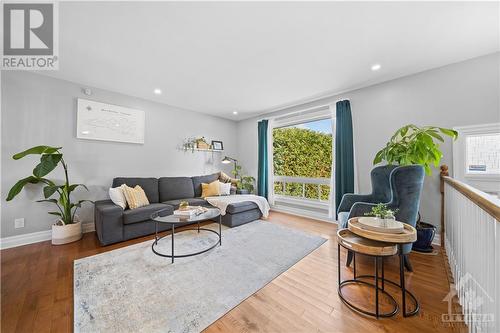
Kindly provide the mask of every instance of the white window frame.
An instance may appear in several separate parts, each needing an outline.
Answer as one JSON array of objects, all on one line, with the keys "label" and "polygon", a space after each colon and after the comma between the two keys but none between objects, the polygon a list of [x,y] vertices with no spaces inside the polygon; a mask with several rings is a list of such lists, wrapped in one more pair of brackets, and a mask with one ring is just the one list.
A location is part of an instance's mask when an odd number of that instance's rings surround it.
[{"label": "white window frame", "polygon": [[[332,116],[329,105],[322,105],[305,109],[287,114],[277,116],[272,118],[269,128],[270,132],[268,136],[270,139],[270,148],[267,152],[271,154],[268,159],[268,169],[271,173],[269,181],[268,191],[272,199],[271,208],[286,211],[283,207],[279,207],[274,204],[275,198],[280,198],[280,196],[274,194],[274,172],[273,163],[274,153],[272,149],[273,145],[273,139],[272,135],[273,129],[286,127],[320,120],[331,119],[331,121],[336,121]],[[317,218],[330,222],[330,218],[323,216],[313,216],[311,212],[302,211],[303,210],[291,211],[290,212],[295,214]],[[287,199],[307,204],[311,204],[305,199],[304,200],[297,198],[291,198]],[[334,188],[330,190],[330,194],[334,196]],[[332,134],[335,139],[335,129]]]},{"label": "white window frame", "polygon": [[453,177],[467,183],[483,191],[498,193],[500,186],[500,174],[482,173],[469,173],[467,169],[467,148],[466,144],[468,136],[476,136],[481,135],[496,134],[500,133],[500,123],[493,123],[487,124],[458,127],[453,128],[458,131],[459,135],[457,140],[453,142]]}]

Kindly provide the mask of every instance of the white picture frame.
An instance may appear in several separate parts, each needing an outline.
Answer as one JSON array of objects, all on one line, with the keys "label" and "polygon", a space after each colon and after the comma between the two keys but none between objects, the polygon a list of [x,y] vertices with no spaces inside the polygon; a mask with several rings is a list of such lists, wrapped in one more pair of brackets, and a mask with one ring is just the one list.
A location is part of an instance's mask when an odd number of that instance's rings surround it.
[{"label": "white picture frame", "polygon": [[111,104],[79,98],[77,100],[77,130],[76,137],[80,139],[119,142],[139,144],[144,144],[145,122],[145,113],[144,111]]}]

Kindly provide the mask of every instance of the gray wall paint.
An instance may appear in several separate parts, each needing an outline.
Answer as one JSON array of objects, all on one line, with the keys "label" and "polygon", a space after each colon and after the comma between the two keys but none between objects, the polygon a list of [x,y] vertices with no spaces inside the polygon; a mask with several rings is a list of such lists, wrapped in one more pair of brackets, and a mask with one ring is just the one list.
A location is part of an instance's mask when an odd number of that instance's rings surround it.
[{"label": "gray wall paint", "polygon": [[[90,99],[140,109],[146,112],[146,143],[142,145],[84,140],[76,139],[76,97],[89,98],[82,94],[80,85],[27,72],[2,71],[2,78],[1,187],[2,191],[1,214],[1,237],[48,230],[53,220],[47,213],[49,206],[33,202],[41,197],[40,190],[34,186],[24,191],[12,202],[4,202],[7,192],[16,180],[29,174],[35,163],[35,157],[13,162],[11,157],[14,153],[38,144],[62,145],[70,168],[71,181],[86,183],[90,188],[90,195],[82,191],[75,194],[79,198],[101,199],[107,197],[107,190],[114,176],[142,176],[191,175],[208,173],[221,169],[229,172],[230,166],[219,165],[221,156],[204,153],[185,153],[176,149],[185,137],[202,135],[224,141],[225,154],[239,158],[245,172],[257,176],[257,117],[237,123],[95,88]],[[500,121],[499,100],[500,53],[497,53],[414,75],[273,113],[268,116],[287,113],[317,105],[323,105],[345,98],[350,99],[352,106],[357,159],[361,192],[369,192],[371,188],[369,177],[373,155],[397,128],[408,123],[449,127],[496,122]],[[438,172],[426,179],[421,211],[425,220],[438,225],[439,219]],[[452,160],[451,142],[442,145],[445,155],[443,162],[451,166]],[[88,206],[79,213],[83,221],[92,221],[92,207]],[[15,217],[25,217],[25,228],[14,229]],[[54,173],[52,177],[62,179],[62,173]]]},{"label": "gray wall paint", "polygon": [[[114,176],[148,176],[152,177],[208,174],[221,169],[229,172],[231,167],[220,165],[221,153],[185,152],[176,149],[186,137],[199,136],[224,141],[225,154],[233,157],[236,153],[236,126],[233,121],[227,120],[98,89],[92,89],[94,93],[89,97],[82,94],[80,85],[27,72],[2,71],[2,78],[1,187],[2,191],[1,212],[1,237],[5,237],[50,229],[54,219],[46,213],[51,205],[33,202],[42,196],[39,186],[32,186],[10,202],[4,202],[9,188],[18,180],[30,174],[37,160],[35,156],[16,161],[11,160],[12,155],[29,147],[42,144],[62,146],[65,158],[69,165],[70,181],[76,183],[85,183],[91,189],[89,194],[82,190],[75,193],[75,197],[95,200],[107,198],[107,191]],[[76,139],[76,101],[78,97],[144,110],[146,114],[145,145]],[[80,210],[79,215],[84,222],[93,221],[91,204]],[[25,217],[25,228],[14,229],[14,219],[18,217]],[[62,173],[55,172],[49,176],[56,179],[62,179]]]},{"label": "gray wall paint", "polygon": [[[369,174],[372,167],[372,160],[375,154],[386,142],[397,128],[409,123],[449,127],[498,122],[500,121],[499,95],[500,89],[499,81],[500,53],[496,53],[398,79],[296,107],[290,108],[266,115],[270,117],[316,106],[332,103],[342,99],[350,99],[352,108],[355,144],[358,168],[360,192],[367,193],[371,191]],[[242,164],[250,174],[257,175],[257,120],[264,117],[257,117],[237,123],[239,137],[245,139],[238,142],[239,157]],[[435,170],[432,176],[426,177],[421,204],[421,212],[424,220],[439,226],[440,215],[439,173]],[[452,165],[452,144],[449,139],[442,147],[444,154],[442,164]]]}]

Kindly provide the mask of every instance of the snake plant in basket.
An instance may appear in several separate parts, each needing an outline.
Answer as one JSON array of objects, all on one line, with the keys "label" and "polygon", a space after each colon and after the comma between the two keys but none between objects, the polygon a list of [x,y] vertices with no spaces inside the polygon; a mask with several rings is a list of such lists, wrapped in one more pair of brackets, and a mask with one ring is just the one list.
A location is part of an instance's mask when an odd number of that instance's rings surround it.
[{"label": "snake plant in basket", "polygon": [[[92,202],[88,200],[71,201],[71,193],[79,187],[84,187],[88,192],[88,188],[83,184],[70,184],[68,174],[68,166],[65,161],[61,152],[62,147],[36,146],[14,155],[12,159],[17,160],[25,157],[28,155],[40,155],[40,161],[33,170],[32,175],[18,181],[10,190],[6,200],[9,201],[16,197],[27,184],[44,184],[43,191],[44,199],[36,201],[52,203],[57,207],[57,211],[50,211],[49,214],[57,216],[59,220],[52,227],[52,244],[64,244],[81,239],[82,233],[81,223],[76,215],[77,209],[81,207],[84,202]],[[57,184],[56,182],[45,177],[59,165],[63,167],[65,178],[63,184]]]}]

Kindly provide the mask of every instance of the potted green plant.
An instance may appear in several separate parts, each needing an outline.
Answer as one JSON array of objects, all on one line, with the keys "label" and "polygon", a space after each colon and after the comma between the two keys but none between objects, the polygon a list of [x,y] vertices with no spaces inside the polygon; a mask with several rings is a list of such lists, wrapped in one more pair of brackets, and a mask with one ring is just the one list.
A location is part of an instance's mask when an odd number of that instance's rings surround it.
[{"label": "potted green plant", "polygon": [[232,173],[235,179],[237,179],[237,194],[248,194],[253,193],[254,189],[254,186],[255,178],[251,176],[247,176],[241,175],[242,166],[235,164],[235,166],[233,170],[232,169]]},{"label": "potted green plant", "polygon": [[411,124],[402,127],[396,131],[384,148],[377,152],[373,161],[374,165],[386,160],[388,164],[406,165],[421,164],[424,168],[427,175],[432,174],[431,166],[438,167],[443,154],[438,143],[435,141],[444,142],[443,134],[454,139],[458,138],[458,132],[451,129],[429,126],[419,127]]},{"label": "potted green plant", "polygon": [[[423,166],[427,175],[432,174],[432,166],[438,167],[443,154],[439,146],[439,142],[444,142],[444,136],[448,136],[455,140],[458,136],[458,132],[452,129],[430,126],[419,127],[412,124],[401,127],[396,131],[384,148],[377,152],[373,161],[374,165],[386,160],[387,164],[408,165],[418,164]],[[421,247],[421,244],[426,244],[425,248],[428,250],[435,235],[436,229],[432,224],[425,223],[416,223],[417,235],[417,240],[414,245],[414,249],[418,251]]]},{"label": "potted green plant", "polygon": [[[61,152],[62,147],[36,146],[14,155],[12,159],[17,160],[29,155],[40,155],[40,161],[33,170],[32,175],[18,181],[10,190],[6,200],[9,201],[16,197],[27,184],[44,184],[43,191],[44,199],[36,201],[52,203],[57,207],[57,211],[52,211],[48,213],[59,218],[52,226],[52,244],[57,245],[69,243],[81,239],[82,235],[82,229],[81,224],[76,214],[77,209],[85,202],[92,202],[89,200],[79,200],[74,203],[71,199],[71,193],[80,186],[88,190],[86,186],[82,184],[70,184],[68,174],[68,167]],[[44,178],[60,164],[64,170],[65,180],[62,184],[57,184],[52,180]],[[57,198],[50,198],[56,194]]]},{"label": "potted green plant", "polygon": [[255,178],[251,176],[242,176],[240,181],[238,183],[238,193],[241,194],[249,194],[253,193],[254,189],[254,186]]},{"label": "potted green plant", "polygon": [[395,219],[394,215],[397,213],[398,209],[389,209],[387,205],[383,203],[379,203],[375,205],[377,206],[372,207],[371,211],[364,214],[366,216],[372,216],[376,218],[381,219],[384,223],[388,220],[393,220]]}]

